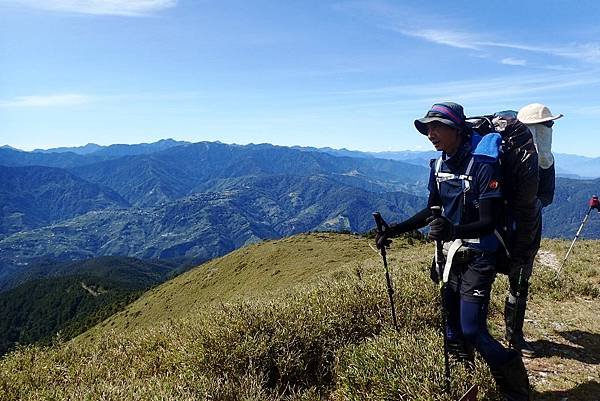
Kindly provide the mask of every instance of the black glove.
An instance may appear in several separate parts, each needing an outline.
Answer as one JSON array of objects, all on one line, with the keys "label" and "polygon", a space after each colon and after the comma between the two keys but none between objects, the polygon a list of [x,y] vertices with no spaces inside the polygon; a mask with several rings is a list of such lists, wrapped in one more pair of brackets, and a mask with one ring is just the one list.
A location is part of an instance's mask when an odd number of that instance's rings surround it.
[{"label": "black glove", "polygon": [[382,247],[389,248],[392,242],[389,238],[389,232],[385,231],[383,232],[377,232],[375,239],[377,249],[382,249]]},{"label": "black glove", "polygon": [[442,217],[435,218],[430,221],[429,226],[430,227],[429,238],[436,240],[447,241],[451,240],[455,238],[455,227],[446,217],[440,216]]},{"label": "black glove", "polygon": [[375,239],[377,249],[381,249],[384,245],[387,248],[389,248],[392,241],[388,238],[394,237],[402,233],[397,230],[397,224],[392,224],[382,232],[377,231]]}]

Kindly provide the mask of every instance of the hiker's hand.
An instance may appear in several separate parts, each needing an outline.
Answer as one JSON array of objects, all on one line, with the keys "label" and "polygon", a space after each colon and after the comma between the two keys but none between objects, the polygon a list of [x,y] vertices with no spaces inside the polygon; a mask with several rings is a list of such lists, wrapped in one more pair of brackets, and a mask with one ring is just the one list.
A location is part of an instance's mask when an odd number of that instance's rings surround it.
[{"label": "hiker's hand", "polygon": [[389,248],[392,242],[390,238],[398,236],[404,232],[400,227],[398,223],[393,223],[388,226],[383,232],[377,232],[375,240],[377,248],[379,249],[383,246]]},{"label": "hiker's hand", "polygon": [[377,249],[382,249],[382,247],[389,248],[392,242],[389,238],[389,231],[387,230],[383,232],[377,232],[375,239]]},{"label": "hiker's hand", "polygon": [[448,241],[455,238],[455,229],[453,224],[445,217],[441,216],[433,219],[429,224],[430,230],[429,234],[429,238],[438,241]]}]

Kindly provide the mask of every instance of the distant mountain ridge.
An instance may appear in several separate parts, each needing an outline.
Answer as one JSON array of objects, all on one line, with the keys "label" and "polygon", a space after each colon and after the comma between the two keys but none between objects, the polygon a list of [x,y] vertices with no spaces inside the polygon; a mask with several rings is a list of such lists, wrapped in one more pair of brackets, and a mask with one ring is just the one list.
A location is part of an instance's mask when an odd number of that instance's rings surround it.
[{"label": "distant mountain ridge", "polygon": [[105,146],[89,143],[83,146],[69,147],[64,147],[45,149],[36,149],[32,151],[35,153],[65,153],[70,152],[81,155],[88,155],[94,153],[109,155],[120,156],[143,154],[152,153],[172,147],[181,145],[190,144],[190,142],[184,141],[177,141],[170,138],[168,139],[162,139],[156,142],[151,143],[129,144],[114,144]]},{"label": "distant mountain ridge", "polygon": [[591,179],[600,177],[600,157],[593,158],[575,155],[558,153],[554,155],[558,175],[568,176],[569,175],[575,175],[580,177],[583,179]]},{"label": "distant mountain ridge", "polygon": [[[130,203],[137,205],[149,205],[164,201],[168,201],[199,192],[210,191],[213,180],[222,180],[245,176],[257,176],[279,174],[289,174],[306,176],[322,174],[337,177],[341,180],[348,181],[348,177],[360,177],[374,189],[382,191],[399,190],[413,192],[424,189],[428,175],[427,170],[410,164],[399,162],[334,156],[327,153],[301,151],[284,147],[269,145],[228,145],[210,142],[199,143],[176,147],[148,155],[130,156],[112,161],[106,161],[79,167],[70,171],[88,180],[119,191]],[[138,177],[133,181],[132,176]]]},{"label": "distant mountain ridge", "polygon": [[[116,144],[105,146],[90,143],[83,146],[36,149],[30,153],[5,145],[0,147],[0,163],[7,166],[26,165],[41,165],[57,167],[72,167],[116,158],[121,156],[149,154],[177,146],[183,146],[193,144],[187,141],[179,141],[170,138],[151,143],[131,144]],[[438,156],[438,152],[412,150],[375,152],[351,150],[345,148],[339,149],[328,147],[321,148],[302,146],[292,146],[289,148],[303,151],[324,153],[336,156],[342,156],[356,158],[376,158],[402,161],[412,164],[428,167],[429,160]],[[554,153],[557,164],[557,175],[568,178],[581,179],[591,179],[600,177],[600,157],[589,157],[570,154]],[[38,156],[21,156],[21,160],[15,160],[15,154],[3,154],[1,150],[9,150],[24,154],[37,153],[42,155],[47,154],[66,154],[61,158],[57,159]],[[76,156],[93,156],[89,159],[83,159]],[[249,145],[230,145],[233,146],[253,146]]]},{"label": "distant mountain ridge", "polygon": [[30,166],[34,165],[41,166],[65,168],[72,168],[108,160],[113,160],[125,156],[131,156],[149,154],[174,147],[187,145],[189,142],[167,139],[148,144],[144,143],[131,145],[121,144],[102,146],[94,144],[90,144],[80,147],[68,147],[48,149],[47,150],[37,149],[31,152],[24,151],[7,146],[0,147],[0,165],[9,166]]}]

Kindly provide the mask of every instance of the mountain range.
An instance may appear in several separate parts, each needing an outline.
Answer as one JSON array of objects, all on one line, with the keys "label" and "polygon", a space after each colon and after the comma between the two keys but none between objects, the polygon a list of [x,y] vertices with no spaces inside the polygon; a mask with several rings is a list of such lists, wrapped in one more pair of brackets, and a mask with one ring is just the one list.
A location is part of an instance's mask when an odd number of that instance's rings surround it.
[{"label": "mountain range", "polygon": [[[179,141],[171,139],[164,139],[156,142],[131,145],[119,144],[104,146],[91,143],[77,147],[63,147],[47,149],[36,149],[31,153],[74,153],[80,155],[89,155],[93,153],[97,156],[109,156],[146,154],[190,143],[186,141]],[[375,158],[396,160],[427,167],[430,159],[437,157],[437,151],[415,151],[411,150],[399,151],[368,152],[349,150],[344,148],[338,149],[327,147],[322,148],[294,146],[291,148],[305,151],[326,153],[336,156],[344,156],[358,158]],[[565,178],[584,179],[600,178],[600,157],[587,157],[578,155],[559,153],[554,153],[556,163],[557,175]],[[19,150],[6,145],[0,148],[4,149]],[[39,160],[32,156],[31,161]],[[47,161],[50,159],[42,159]]]},{"label": "mountain range", "polygon": [[[222,255],[247,244],[309,231],[337,231],[364,232],[374,227],[371,212],[377,210],[389,221],[399,221],[425,206],[428,161],[436,152],[398,152],[368,153],[326,148],[285,147],[266,144],[230,145],[217,142],[190,143],[165,139],[152,144],[102,146],[90,144],[80,148],[60,148],[43,151],[25,152],[5,147],[0,149],[0,286],[30,267],[41,263],[77,261],[102,256],[126,256],[144,259],[170,259],[200,262]],[[556,200],[545,212],[544,236],[572,237],[585,213],[587,199],[598,190],[600,180],[579,180],[558,178]],[[600,222],[592,217],[583,235],[594,238],[600,237]],[[569,159],[569,163],[580,163],[581,159]],[[588,175],[590,170],[582,170],[580,176]]]},{"label": "mountain range", "polygon": [[421,207],[425,199],[415,194],[424,192],[428,169],[398,161],[334,156],[325,152],[306,151],[264,144],[243,146],[209,142],[174,144],[175,142],[157,143],[156,152],[146,152],[151,145],[143,144],[144,152],[133,146],[124,148],[132,154],[110,153],[105,149],[87,154],[68,152],[24,152],[0,148],[0,172],[5,190],[0,191],[0,200],[3,206],[0,233],[0,283],[30,266],[44,261],[73,261],[108,255],[131,256],[143,259],[185,258],[199,262],[222,255],[245,244],[307,231],[324,230],[366,231],[373,226],[371,212],[376,209],[393,219],[403,219]]}]

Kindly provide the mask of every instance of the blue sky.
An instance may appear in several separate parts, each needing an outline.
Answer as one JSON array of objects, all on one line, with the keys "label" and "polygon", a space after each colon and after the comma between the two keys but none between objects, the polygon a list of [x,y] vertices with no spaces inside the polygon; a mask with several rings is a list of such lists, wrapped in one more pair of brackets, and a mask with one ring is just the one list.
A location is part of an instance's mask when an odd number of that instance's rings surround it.
[{"label": "blue sky", "polygon": [[168,137],[187,141],[218,140],[228,143],[270,143],[284,145],[326,146],[370,151],[393,150],[429,150],[433,147],[413,128],[413,120],[422,116],[433,102],[448,100],[463,103],[468,116],[521,107],[532,102],[546,103],[554,113],[566,114],[555,126],[554,151],[600,157],[599,125],[600,103],[600,1],[452,1],[414,1],[240,0],[0,0],[0,143],[24,149],[82,145],[91,142],[100,144],[149,142]]}]

